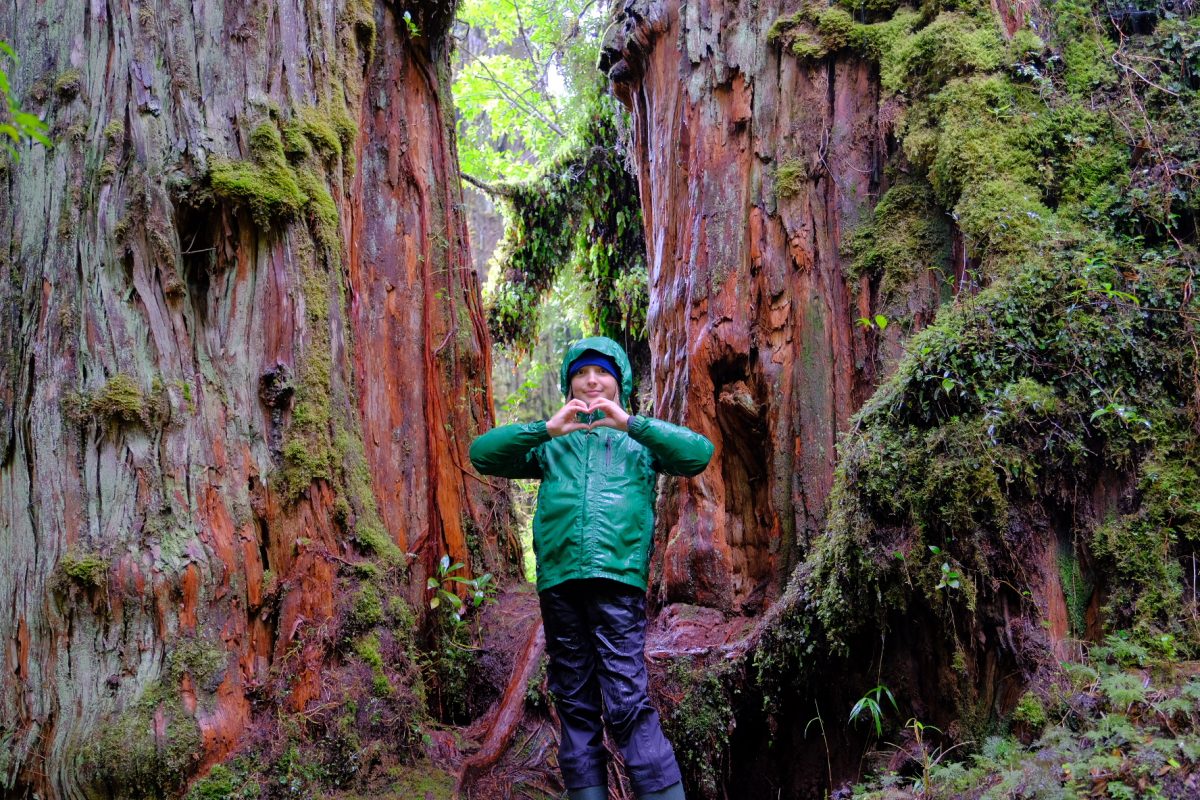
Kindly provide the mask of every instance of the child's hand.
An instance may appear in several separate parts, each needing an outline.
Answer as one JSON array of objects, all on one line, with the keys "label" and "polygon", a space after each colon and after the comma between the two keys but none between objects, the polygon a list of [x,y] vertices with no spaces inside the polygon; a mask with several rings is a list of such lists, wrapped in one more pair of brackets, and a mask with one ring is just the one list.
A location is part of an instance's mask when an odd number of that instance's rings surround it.
[{"label": "child's hand", "polygon": [[554,438],[579,430],[588,430],[592,427],[589,423],[578,421],[576,414],[589,414],[589,409],[586,403],[578,399],[573,399],[568,402],[546,422],[546,429],[550,436]]},{"label": "child's hand", "polygon": [[587,412],[592,413],[598,411],[604,411],[604,416],[590,424],[589,429],[597,427],[609,427],[623,431],[628,431],[628,421],[630,415],[615,402],[606,398],[596,398],[587,408]]}]

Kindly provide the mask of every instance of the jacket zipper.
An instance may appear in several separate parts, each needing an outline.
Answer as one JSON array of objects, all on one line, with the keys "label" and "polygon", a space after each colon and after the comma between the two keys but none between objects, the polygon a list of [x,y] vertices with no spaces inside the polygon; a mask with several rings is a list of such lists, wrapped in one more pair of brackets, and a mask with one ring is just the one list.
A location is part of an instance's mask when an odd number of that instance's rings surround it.
[{"label": "jacket zipper", "polygon": [[605,465],[606,473],[611,467],[611,438],[606,435],[605,440]]},{"label": "jacket zipper", "polygon": [[583,556],[580,560],[581,566],[590,563],[591,557],[590,547],[588,547],[587,522],[587,514],[589,502],[588,490],[590,466],[590,460],[592,439],[595,434],[589,431],[584,434],[585,444],[585,449],[583,479],[583,506],[581,514],[580,546]]}]

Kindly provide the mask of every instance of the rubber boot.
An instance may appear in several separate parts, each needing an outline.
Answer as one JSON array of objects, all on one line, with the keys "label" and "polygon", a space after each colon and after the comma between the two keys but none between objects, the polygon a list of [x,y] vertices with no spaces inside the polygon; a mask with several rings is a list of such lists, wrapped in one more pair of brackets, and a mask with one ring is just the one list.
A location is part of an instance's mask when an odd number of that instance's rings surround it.
[{"label": "rubber boot", "polygon": [[639,796],[639,800],[686,800],[683,786],[680,782],[659,791],[643,794]]},{"label": "rubber boot", "polygon": [[607,800],[608,796],[607,786],[593,786],[577,789],[572,789],[567,792],[569,800]]}]

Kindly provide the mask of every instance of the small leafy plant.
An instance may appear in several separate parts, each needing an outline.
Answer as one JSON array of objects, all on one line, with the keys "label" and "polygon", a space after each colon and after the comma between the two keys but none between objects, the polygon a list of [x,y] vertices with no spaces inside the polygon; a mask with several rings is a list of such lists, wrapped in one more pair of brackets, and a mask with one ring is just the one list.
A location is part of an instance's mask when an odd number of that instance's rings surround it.
[{"label": "small leafy plant", "polygon": [[468,586],[471,607],[477,608],[494,599],[496,588],[493,576],[490,572],[473,578],[467,578],[451,574],[463,568],[464,564],[460,562],[451,563],[450,555],[443,555],[438,565],[436,576],[431,576],[427,581],[427,589],[434,593],[429,602],[430,609],[435,610],[444,604],[451,609],[456,622],[461,622],[466,606],[463,601],[453,589],[455,584]]},{"label": "small leafy plant", "polygon": [[[962,577],[961,573],[952,567],[949,561],[944,561],[941,565],[941,577],[940,582],[934,587],[938,590],[946,588],[957,589],[961,588],[961,581]],[[941,548],[930,544],[929,549],[935,556],[943,554]]]},{"label": "small leafy plant", "polygon": [[882,735],[882,723],[884,712],[882,701],[885,697],[894,711],[899,712],[894,696],[890,689],[885,685],[880,684],[869,690],[855,704],[852,708],[849,717],[849,722],[854,722],[860,718],[869,718],[872,722],[877,737]]},{"label": "small leafy plant", "polygon": [[872,317],[861,317],[856,320],[856,324],[865,329],[877,329],[881,332],[887,328],[889,321],[887,317],[881,314],[877,314]]}]

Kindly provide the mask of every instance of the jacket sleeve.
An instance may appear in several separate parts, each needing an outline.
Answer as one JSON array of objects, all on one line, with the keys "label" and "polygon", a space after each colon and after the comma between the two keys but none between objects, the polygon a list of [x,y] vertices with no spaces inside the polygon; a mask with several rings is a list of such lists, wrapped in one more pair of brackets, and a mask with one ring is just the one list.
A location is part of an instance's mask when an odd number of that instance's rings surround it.
[{"label": "jacket sleeve", "polygon": [[687,428],[640,415],[633,415],[629,421],[629,436],[650,450],[654,458],[654,467],[657,471],[671,475],[689,477],[699,474],[707,467],[713,452],[713,445],[706,437]]},{"label": "jacket sleeve", "polygon": [[495,428],[477,437],[469,447],[469,457],[474,467],[482,474],[511,478],[543,478],[542,469],[535,452],[536,448],[551,438],[547,432],[545,421],[507,425]]}]

